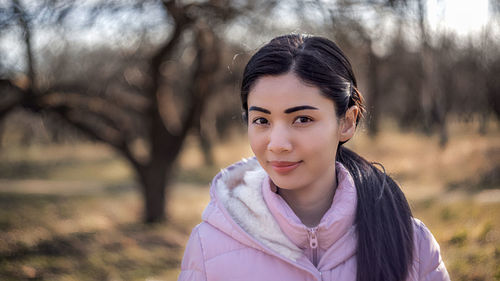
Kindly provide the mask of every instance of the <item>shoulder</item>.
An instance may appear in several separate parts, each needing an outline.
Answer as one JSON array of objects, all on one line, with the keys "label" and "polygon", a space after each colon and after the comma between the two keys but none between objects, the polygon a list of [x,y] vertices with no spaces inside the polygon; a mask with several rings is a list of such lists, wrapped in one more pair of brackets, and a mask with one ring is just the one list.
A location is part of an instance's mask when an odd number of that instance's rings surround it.
[{"label": "shoulder", "polygon": [[209,260],[222,254],[243,249],[248,247],[237,240],[233,237],[222,231],[210,224],[206,222],[202,222],[193,229],[193,232],[196,232],[197,238],[199,241],[200,246],[203,250],[203,255],[205,260]]},{"label": "shoulder", "polygon": [[421,243],[426,244],[430,243],[433,246],[437,247],[438,250],[440,246],[436,243],[432,243],[436,241],[435,240],[432,234],[425,224],[417,218],[413,218],[413,222],[415,234],[417,240],[416,242],[420,245]]},{"label": "shoulder", "polygon": [[432,234],[425,224],[421,221],[413,217],[413,221],[415,236],[415,242],[416,250],[418,254],[417,258],[421,261],[421,260],[432,259],[440,259],[436,261],[441,261],[440,251],[440,247]]},{"label": "shoulder", "polygon": [[414,257],[417,268],[419,279],[417,280],[450,280],[444,263],[441,256],[439,244],[424,223],[414,217],[413,221],[415,236],[414,235],[415,242]]},{"label": "shoulder", "polygon": [[215,257],[219,256],[225,253],[231,252],[245,247],[236,241],[231,237],[208,223],[202,222],[193,228],[184,252],[184,254],[181,265],[181,272],[178,280],[206,280],[207,274],[207,263]]}]

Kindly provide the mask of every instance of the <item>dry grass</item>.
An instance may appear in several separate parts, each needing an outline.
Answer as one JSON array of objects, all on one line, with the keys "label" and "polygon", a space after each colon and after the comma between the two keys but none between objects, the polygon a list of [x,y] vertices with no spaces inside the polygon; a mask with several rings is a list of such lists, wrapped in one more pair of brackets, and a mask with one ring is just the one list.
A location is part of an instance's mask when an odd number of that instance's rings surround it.
[{"label": "dry grass", "polygon": [[203,205],[207,204],[205,195],[201,195],[200,188],[191,186],[175,186],[172,196],[172,218],[169,224],[148,226],[138,223],[141,216],[141,205],[140,198],[133,189],[127,188],[120,190],[102,190],[91,195],[74,193],[61,195],[2,193],[0,200],[2,207],[0,211],[0,275],[3,280],[143,280],[150,278],[157,280],[175,280],[177,275],[183,248],[192,226],[198,219]]},{"label": "dry grass", "polygon": [[[251,152],[244,136],[239,136],[214,148],[217,163],[216,167],[204,167],[195,140],[189,139],[180,160],[177,181],[170,192],[169,223],[164,225],[145,226],[139,223],[142,208],[140,195],[133,186],[133,175],[128,166],[104,146],[87,144],[79,146],[15,148],[2,151],[0,157],[0,270],[1,280],[176,280],[183,249],[192,227],[200,221],[200,214],[208,202],[208,183],[217,170],[244,157],[250,156]],[[400,133],[389,127],[375,139],[370,139],[362,132],[348,145],[369,160],[380,161],[402,186],[410,201],[414,214],[430,228],[441,246],[443,256],[453,280],[500,280],[500,188],[497,174],[500,157],[500,130],[495,123],[487,135],[478,135],[474,124],[464,125],[451,127],[451,139],[447,147],[439,148],[437,139],[411,133]]]}]

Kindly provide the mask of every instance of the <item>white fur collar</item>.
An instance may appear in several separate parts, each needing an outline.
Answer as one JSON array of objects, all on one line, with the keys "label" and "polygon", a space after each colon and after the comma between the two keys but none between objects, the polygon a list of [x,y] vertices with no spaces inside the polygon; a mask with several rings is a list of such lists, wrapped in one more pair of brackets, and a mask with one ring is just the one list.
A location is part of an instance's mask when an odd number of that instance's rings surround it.
[{"label": "white fur collar", "polygon": [[261,167],[255,158],[249,158],[227,169],[221,171],[221,176],[215,183],[215,190],[217,198],[223,205],[235,222],[254,238],[272,250],[291,260],[296,261],[302,255],[302,251],[294,244],[287,237],[282,231],[265,203],[262,192],[262,182],[268,178],[266,173]]}]

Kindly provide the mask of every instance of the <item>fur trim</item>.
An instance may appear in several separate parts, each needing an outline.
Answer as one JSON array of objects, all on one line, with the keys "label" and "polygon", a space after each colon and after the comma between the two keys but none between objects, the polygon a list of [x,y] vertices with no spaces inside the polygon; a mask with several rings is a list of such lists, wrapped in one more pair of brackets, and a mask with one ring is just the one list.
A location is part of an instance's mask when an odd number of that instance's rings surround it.
[{"label": "fur trim", "polygon": [[267,179],[267,174],[261,167],[255,158],[245,159],[241,163],[230,170],[223,170],[222,175],[216,183],[216,196],[226,209],[236,223],[243,228],[246,232],[269,248],[287,258],[296,261],[302,256],[302,252],[296,245],[292,243],[279,227],[279,225],[269,210],[264,200],[262,192],[262,185],[264,180]]}]

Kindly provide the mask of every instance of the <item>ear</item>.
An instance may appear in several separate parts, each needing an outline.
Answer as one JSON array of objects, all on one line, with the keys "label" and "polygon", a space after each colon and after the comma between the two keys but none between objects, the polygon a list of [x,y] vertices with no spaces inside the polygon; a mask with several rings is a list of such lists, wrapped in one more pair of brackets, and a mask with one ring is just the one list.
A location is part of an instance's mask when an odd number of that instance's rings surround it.
[{"label": "ear", "polygon": [[352,138],[355,132],[356,126],[356,121],[359,113],[359,109],[356,105],[352,105],[346,112],[344,117],[341,121],[340,126],[339,137],[339,141],[344,142],[345,142]]}]

